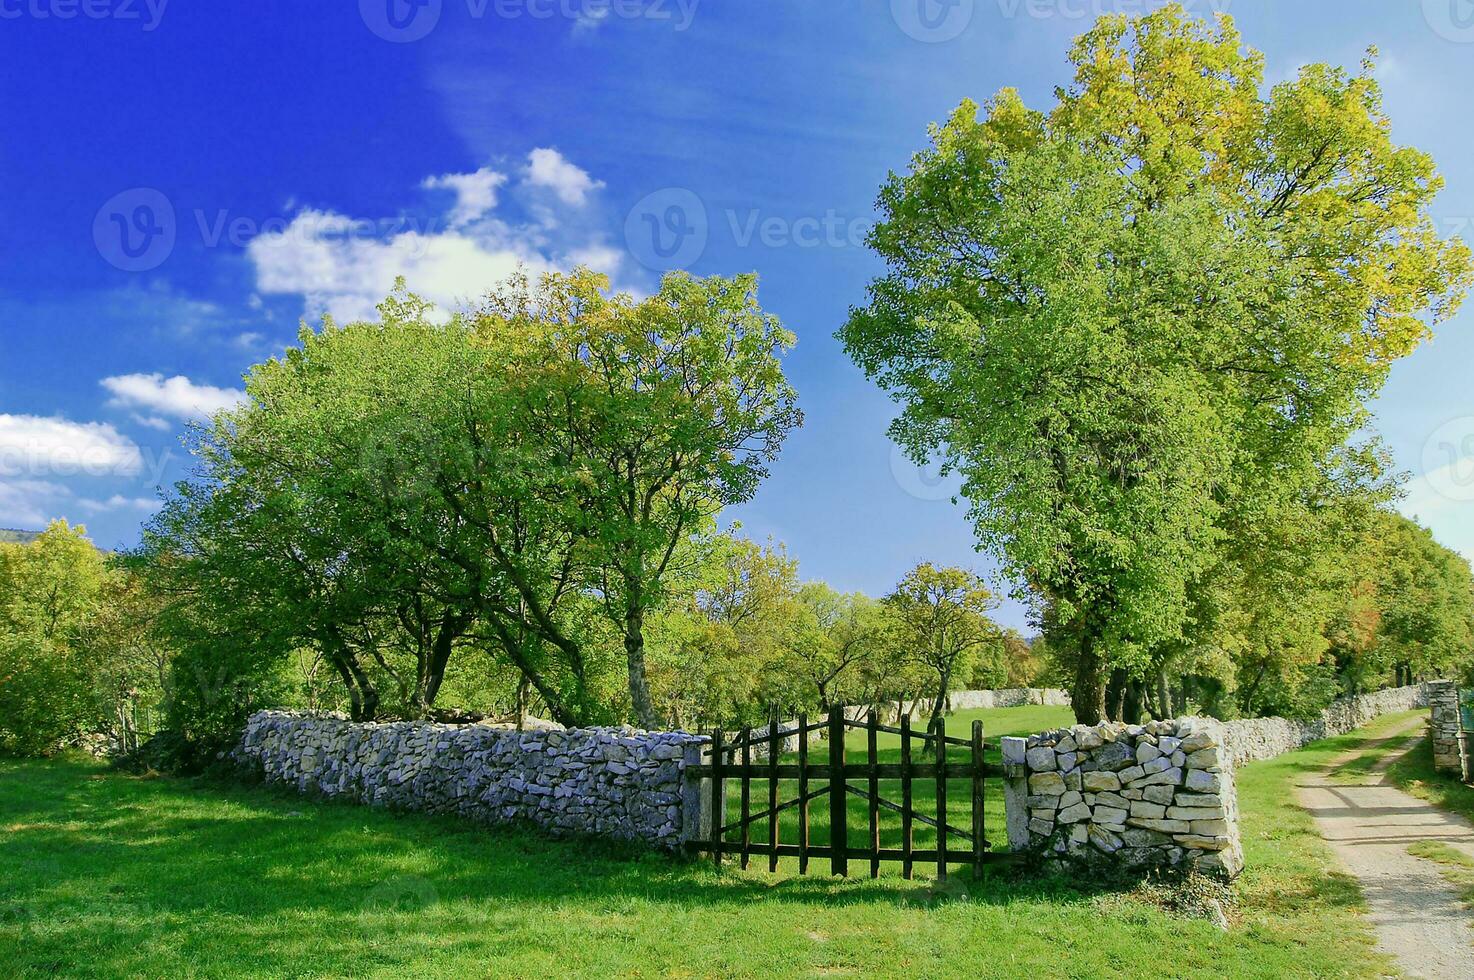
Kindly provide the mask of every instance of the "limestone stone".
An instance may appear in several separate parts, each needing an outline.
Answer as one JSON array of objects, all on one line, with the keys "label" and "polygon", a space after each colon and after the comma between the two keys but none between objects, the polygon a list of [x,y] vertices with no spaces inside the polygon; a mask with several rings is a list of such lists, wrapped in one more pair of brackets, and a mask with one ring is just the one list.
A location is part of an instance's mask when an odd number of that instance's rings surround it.
[{"label": "limestone stone", "polygon": [[[1056,819],[1059,823],[1068,824],[1088,820],[1091,815],[1091,809],[1082,802],[1058,812]],[[1187,830],[1187,825],[1183,824],[1183,829]]]},{"label": "limestone stone", "polygon": [[1210,746],[1186,755],[1187,766],[1193,769],[1212,770],[1218,770],[1222,763],[1222,757],[1218,746]]},{"label": "limestone stone", "polygon": [[1092,824],[1088,831],[1088,838],[1091,844],[1104,853],[1111,854],[1119,850],[1122,846],[1122,840],[1114,833],[1102,827]]},{"label": "limestone stone", "polygon": [[1190,833],[1190,824],[1185,821],[1166,819],[1155,819],[1132,817],[1127,820],[1127,826],[1143,828],[1176,835]]},{"label": "limestone stone", "polygon": [[1198,820],[1209,820],[1218,819],[1222,813],[1221,808],[1194,808],[1174,806],[1167,809],[1166,814],[1168,818],[1193,821]]},{"label": "limestone stone", "polygon": [[1162,753],[1158,746],[1152,742],[1143,740],[1137,743],[1135,757],[1138,764],[1144,764],[1160,757]]},{"label": "limestone stone", "polygon": [[1142,798],[1151,802],[1166,805],[1170,805],[1174,800],[1174,794],[1180,801],[1180,794],[1176,794],[1176,788],[1171,785],[1148,786],[1141,790]]},{"label": "limestone stone", "polygon": [[1103,824],[1123,824],[1128,816],[1128,811],[1109,807],[1096,807],[1093,811],[1092,822]]},{"label": "limestone stone", "polygon": [[1161,818],[1167,815],[1167,807],[1158,804],[1146,802],[1133,802],[1130,807],[1130,816],[1146,818]]},{"label": "limestone stone", "polygon": [[1045,772],[1057,769],[1057,758],[1053,747],[1040,746],[1027,750],[1026,756],[1028,768],[1035,772]]},{"label": "limestone stone", "polygon": [[1229,838],[1225,836],[1206,836],[1194,834],[1174,834],[1174,840],[1186,847],[1204,850],[1219,851],[1229,846],[1230,842]]},{"label": "limestone stone", "polygon": [[1064,778],[1058,772],[1042,772],[1027,778],[1030,795],[1043,795],[1062,796],[1066,791]]},{"label": "limestone stone", "polygon": [[1222,782],[1220,774],[1190,768],[1187,772],[1184,784],[1187,789],[1193,792],[1211,794],[1218,794],[1222,788]]},{"label": "limestone stone", "polygon": [[1125,742],[1114,741],[1095,752],[1092,760],[1103,770],[1117,771],[1128,768],[1134,763],[1135,757],[1131,746]]},{"label": "limestone stone", "polygon": [[1113,772],[1097,771],[1082,774],[1082,782],[1085,789],[1095,791],[1110,791],[1119,790],[1122,784],[1119,776]]}]

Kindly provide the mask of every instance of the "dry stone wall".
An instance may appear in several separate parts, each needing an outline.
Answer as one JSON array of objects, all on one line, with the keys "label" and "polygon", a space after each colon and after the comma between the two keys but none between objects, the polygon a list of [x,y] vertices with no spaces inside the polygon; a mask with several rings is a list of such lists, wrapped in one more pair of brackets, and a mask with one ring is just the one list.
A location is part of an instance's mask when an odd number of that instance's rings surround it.
[{"label": "dry stone wall", "polygon": [[1366,724],[1383,714],[1420,708],[1428,704],[1427,684],[1383,690],[1335,701],[1312,720],[1295,720],[1279,717],[1242,719],[1223,723],[1225,747],[1232,765],[1271,758],[1296,750],[1315,740],[1342,735]]},{"label": "dry stone wall", "polygon": [[488,823],[532,825],[557,835],[595,835],[673,850],[690,830],[684,823],[699,820],[699,801],[683,795],[683,768],[695,761],[706,739],[684,733],[640,732],[627,727],[519,732],[482,725],[451,725],[420,722],[357,724],[338,716],[265,711],[252,715],[236,753],[237,761],[272,782],[289,785],[300,791],[376,805],[436,813],[453,813]]},{"label": "dry stone wall", "polygon": [[1010,774],[1005,786],[1009,842],[1014,850],[1034,850],[1051,857],[1104,862],[1134,868],[1165,866],[1236,875],[1243,867],[1235,787],[1221,724],[1207,719],[1189,718],[1134,725],[1103,723],[1002,740],[1003,757]]},{"label": "dry stone wall", "polygon": [[1471,765],[1469,733],[1464,732],[1460,717],[1459,690],[1454,681],[1436,681],[1427,683],[1434,770],[1447,773],[1467,782],[1474,778],[1474,765]]}]

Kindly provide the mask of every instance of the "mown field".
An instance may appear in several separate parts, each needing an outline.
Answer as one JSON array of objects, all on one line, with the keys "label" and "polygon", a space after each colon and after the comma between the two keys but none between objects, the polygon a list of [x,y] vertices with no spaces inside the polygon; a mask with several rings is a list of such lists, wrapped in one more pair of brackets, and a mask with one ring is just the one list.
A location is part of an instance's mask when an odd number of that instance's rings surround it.
[{"label": "mown field", "polygon": [[[1332,870],[1306,815],[1289,802],[1291,781],[1359,740],[1352,735],[1243,770],[1239,781],[1248,870],[1235,888],[1240,907],[1229,931],[1166,911],[1145,896],[1102,889],[1068,878],[1018,880],[1000,872],[975,883],[957,873],[941,888],[927,877],[840,878],[725,869],[446,820],[333,804],[201,780],[127,778],[86,762],[0,762],[0,970],[15,976],[626,976],[659,977],[752,976],[1100,977],[1113,975],[1277,977],[1384,976],[1389,968],[1373,951],[1354,884]],[[1065,723],[1060,708],[982,712],[990,736]],[[969,712],[948,724],[963,731]]]}]

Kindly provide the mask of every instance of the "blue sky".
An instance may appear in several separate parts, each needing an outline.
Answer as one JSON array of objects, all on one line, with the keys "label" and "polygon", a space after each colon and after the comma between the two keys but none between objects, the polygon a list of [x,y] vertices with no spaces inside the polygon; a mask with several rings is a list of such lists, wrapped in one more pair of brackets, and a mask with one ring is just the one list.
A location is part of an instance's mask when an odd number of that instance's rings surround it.
[{"label": "blue sky", "polygon": [[[102,546],[131,545],[159,487],[189,470],[178,442],[188,418],[233,400],[243,370],[293,341],[301,316],[364,314],[402,272],[414,288],[450,305],[515,267],[556,268],[582,261],[605,268],[622,288],[650,290],[661,267],[679,264],[701,274],[759,271],[763,303],[799,335],[787,368],[808,416],[755,501],[733,513],[753,535],[784,539],[808,576],[880,594],[919,559],[990,568],[945,488],[895,454],[883,432],[895,409],[845,358],[832,335],[880,265],[861,243],[880,181],[924,144],[926,127],[968,96],[980,100],[1009,84],[1040,108],[1067,79],[1066,46],[1099,12],[1147,10],[1146,0],[460,0],[206,3],[195,0],[0,0],[0,526],[34,527],[55,516],[85,522]],[[1431,151],[1449,182],[1435,209],[1444,230],[1468,235],[1474,210],[1474,4],[1467,0],[1198,0],[1193,11],[1229,10],[1279,81],[1310,60],[1353,64],[1375,42],[1396,139]],[[1474,555],[1474,313],[1466,312],[1395,371],[1378,406],[1378,429],[1413,480],[1408,504],[1447,543]]]}]

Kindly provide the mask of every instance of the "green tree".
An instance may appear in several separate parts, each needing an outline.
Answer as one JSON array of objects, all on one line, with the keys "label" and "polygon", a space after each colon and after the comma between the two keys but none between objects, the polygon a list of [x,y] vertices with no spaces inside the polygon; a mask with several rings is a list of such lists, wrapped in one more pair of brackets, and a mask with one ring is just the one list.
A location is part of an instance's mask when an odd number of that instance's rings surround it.
[{"label": "green tree", "polygon": [[29,544],[0,543],[0,750],[26,755],[51,753],[71,737],[97,730],[103,723],[107,705],[94,678],[99,664],[96,650],[87,643],[110,576],[104,557],[87,538],[85,528],[57,520]]},{"label": "green tree", "polygon": [[897,619],[893,641],[899,645],[900,655],[930,671],[935,696],[931,716],[933,722],[944,712],[954,680],[967,676],[977,657],[988,645],[1000,642],[1000,632],[987,615],[998,603],[976,574],[957,568],[938,568],[925,562],[908,573],[885,600]]},{"label": "green tree", "polygon": [[[657,294],[640,302],[625,294],[609,295],[607,277],[580,270],[570,275],[545,275],[535,290],[514,283],[490,296],[474,318],[478,335],[495,349],[513,351],[516,432],[541,454],[502,485],[506,502],[550,507],[555,524],[577,535],[582,551],[578,559],[624,645],[631,713],[647,729],[658,725],[645,671],[645,619],[663,601],[665,580],[685,541],[705,528],[722,508],[751,499],[788,434],[802,419],[780,364],[795,337],[757,305],[756,276],[699,279],[679,272],[666,275]],[[525,616],[521,625],[550,642],[561,642],[546,616]],[[511,579],[528,605],[538,600],[530,579],[518,575]]]},{"label": "green tree", "polygon": [[839,334],[856,363],[904,404],[891,433],[919,460],[933,456],[961,474],[979,542],[999,556],[1005,571],[1049,600],[1074,651],[1073,703],[1081,721],[1097,721],[1105,711],[1105,680],[1114,668],[1145,677],[1169,648],[1189,640],[1196,587],[1219,565],[1224,541],[1255,526],[1263,512],[1304,506],[1306,487],[1324,479],[1388,370],[1458,307],[1472,276],[1469,252],[1460,241],[1439,239],[1428,209],[1442,183],[1425,153],[1394,145],[1369,63],[1358,75],[1316,64],[1262,97],[1263,58],[1244,48],[1230,18],[1203,25],[1174,4],[1143,18],[1104,17],[1071,50],[1076,79],[1047,114],[1027,109],[1011,89],[980,109],[965,101],[902,175],[893,175],[880,194],[881,221],[870,241],[890,266]]}]

